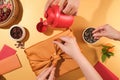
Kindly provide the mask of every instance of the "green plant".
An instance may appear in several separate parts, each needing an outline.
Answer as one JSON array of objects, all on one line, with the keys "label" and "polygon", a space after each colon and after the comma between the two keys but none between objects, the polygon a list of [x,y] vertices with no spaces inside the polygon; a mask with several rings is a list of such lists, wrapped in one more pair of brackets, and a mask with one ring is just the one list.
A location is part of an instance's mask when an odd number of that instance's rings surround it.
[{"label": "green plant", "polygon": [[107,58],[111,58],[109,57],[114,56],[113,50],[114,52],[114,46],[110,44],[105,44],[107,45],[102,45],[102,55],[101,58],[103,63],[106,59]]}]

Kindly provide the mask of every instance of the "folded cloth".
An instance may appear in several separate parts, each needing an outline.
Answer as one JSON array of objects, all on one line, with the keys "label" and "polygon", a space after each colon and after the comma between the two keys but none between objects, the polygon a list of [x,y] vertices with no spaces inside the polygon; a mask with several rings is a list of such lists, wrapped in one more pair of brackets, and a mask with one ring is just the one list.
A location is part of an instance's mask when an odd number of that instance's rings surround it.
[{"label": "folded cloth", "polygon": [[6,45],[5,44],[0,52],[0,60],[4,59],[15,54],[16,52],[16,50],[15,50],[10,47]]},{"label": "folded cloth", "polygon": [[38,43],[26,49],[25,48],[25,52],[27,56],[27,57],[32,68],[33,72],[35,72],[36,76],[40,74],[44,69],[52,65],[56,65],[56,73],[57,77],[62,75],[73,70],[78,68],[79,67],[75,61],[70,57],[68,55],[61,51],[61,50],[58,46],[53,43],[53,41],[57,39],[61,36],[73,36],[72,32],[70,31],[72,30],[68,30],[63,32],[59,34],[58,34],[55,36],[44,41]]},{"label": "folded cloth", "polygon": [[19,60],[17,54],[13,54],[15,55],[12,55],[4,59],[0,60],[0,75],[7,73],[21,67],[20,61]]},{"label": "folded cloth", "polygon": [[94,67],[101,76],[103,79],[104,80],[119,80],[119,78],[113,74],[110,70],[105,67],[102,63],[98,62],[97,63]]}]

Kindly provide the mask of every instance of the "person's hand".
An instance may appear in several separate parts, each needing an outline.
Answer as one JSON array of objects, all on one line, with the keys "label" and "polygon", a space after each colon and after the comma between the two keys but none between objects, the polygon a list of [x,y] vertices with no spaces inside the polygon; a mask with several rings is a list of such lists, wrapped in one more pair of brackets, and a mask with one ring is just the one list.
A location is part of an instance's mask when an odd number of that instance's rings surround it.
[{"label": "person's hand", "polygon": [[45,13],[47,11],[48,7],[51,7],[53,5],[58,5],[60,1],[61,0],[47,0],[47,2],[45,6]]},{"label": "person's hand", "polygon": [[68,15],[75,15],[77,12],[79,7],[80,1],[78,0],[48,0],[45,7],[45,12],[47,10],[49,6],[55,5],[59,5],[60,6],[60,10],[64,13]]},{"label": "person's hand", "polygon": [[[63,41],[61,42],[56,40],[56,41],[53,42],[58,45],[62,50],[63,51],[70,56],[77,62],[79,66],[86,78],[86,80],[103,80],[99,74],[98,73],[89,62],[81,52],[77,43],[75,37],[63,36],[65,37],[61,37],[59,38]],[[95,75],[96,76],[93,75],[94,73]]]},{"label": "person's hand", "polygon": [[61,40],[65,42],[63,43],[61,43],[57,41],[54,41],[54,43],[58,45],[62,50],[63,51],[67,54],[73,58],[77,58],[77,57],[81,52],[79,47],[76,41],[75,37],[63,36],[65,37],[60,37]]},{"label": "person's hand", "polygon": [[101,37],[105,37],[116,40],[120,40],[120,32],[111,27],[111,26],[107,24],[105,25],[104,25],[100,27],[99,27],[93,31],[93,35],[95,39],[100,39]]},{"label": "person's hand", "polygon": [[60,4],[60,7],[63,13],[70,15],[75,15],[77,12],[79,7],[80,1],[78,0],[67,0],[67,2],[65,7],[64,9],[64,4],[66,3]]},{"label": "person's hand", "polygon": [[[55,67],[52,66],[51,67],[45,69],[45,70],[38,75],[37,80],[54,80],[55,79],[54,74],[55,74]],[[49,78],[47,79],[47,78]],[[48,77],[49,76],[49,77]]]}]

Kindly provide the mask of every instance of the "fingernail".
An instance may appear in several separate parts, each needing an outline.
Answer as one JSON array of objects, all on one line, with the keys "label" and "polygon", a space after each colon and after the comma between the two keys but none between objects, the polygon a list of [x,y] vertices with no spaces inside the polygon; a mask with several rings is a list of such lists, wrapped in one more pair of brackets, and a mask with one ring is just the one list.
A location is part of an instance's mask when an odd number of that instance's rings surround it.
[{"label": "fingernail", "polygon": [[55,72],[56,68],[56,67],[54,67],[53,69]]},{"label": "fingernail", "polygon": [[52,64],[51,67],[54,67]]},{"label": "fingernail", "polygon": [[93,34],[94,38],[96,35],[97,34]]}]

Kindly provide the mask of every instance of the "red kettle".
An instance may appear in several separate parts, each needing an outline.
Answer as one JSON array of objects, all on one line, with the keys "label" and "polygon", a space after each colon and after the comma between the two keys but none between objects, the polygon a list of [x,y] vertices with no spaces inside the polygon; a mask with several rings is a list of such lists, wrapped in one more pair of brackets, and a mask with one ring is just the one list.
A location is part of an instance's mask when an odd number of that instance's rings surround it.
[{"label": "red kettle", "polygon": [[74,18],[74,17],[70,15],[66,15],[60,11],[59,6],[58,5],[54,5],[50,7],[49,7],[45,14],[44,13],[44,17],[47,19],[43,21],[43,19],[41,18],[39,23],[36,25],[38,26],[36,26],[38,31],[41,32],[45,32],[47,30],[47,26],[50,25],[51,25],[55,28],[68,28],[72,25]]}]

